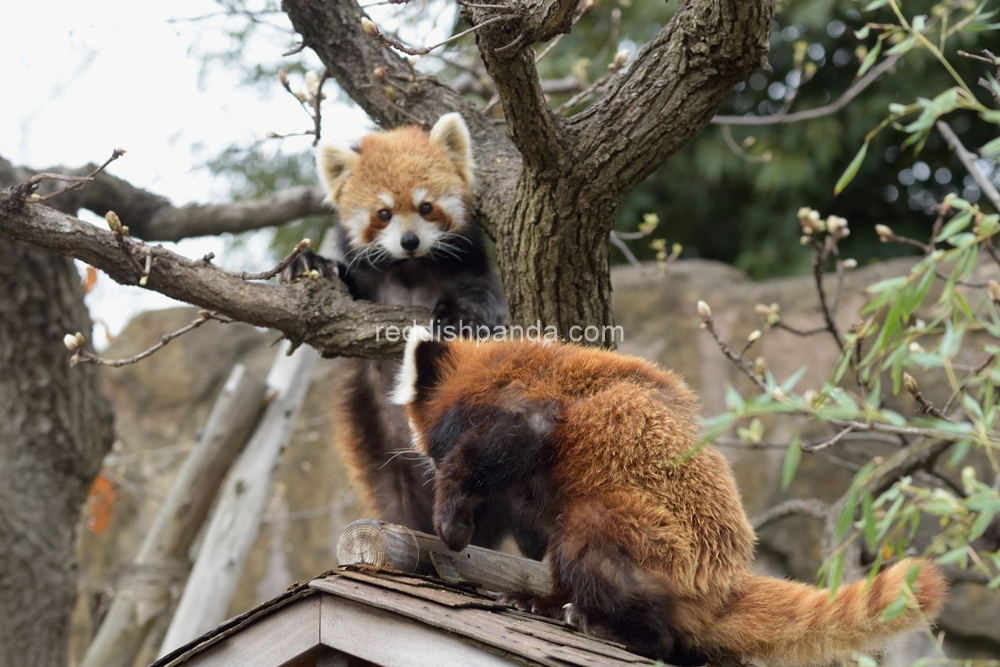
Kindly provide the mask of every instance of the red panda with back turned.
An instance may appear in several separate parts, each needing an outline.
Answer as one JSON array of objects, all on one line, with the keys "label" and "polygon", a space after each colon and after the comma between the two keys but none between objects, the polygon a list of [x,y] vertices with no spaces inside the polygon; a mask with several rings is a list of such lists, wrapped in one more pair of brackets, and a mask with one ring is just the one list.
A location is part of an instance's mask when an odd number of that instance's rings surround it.
[{"label": "red panda with back turned", "polygon": [[[434,529],[451,550],[467,546],[479,510],[486,505],[516,506],[508,527],[527,521],[547,540],[545,551],[554,587],[546,598],[517,593],[507,599],[524,609],[567,619],[594,635],[621,641],[635,652],[676,665],[752,663],[792,667],[826,665],[881,644],[889,637],[938,616],[948,587],[939,567],[923,559],[905,559],[878,574],[869,587],[862,581],[839,588],[831,602],[828,591],[751,572],[755,538],[727,460],[711,446],[687,457],[700,440],[696,399],[679,377],[641,360],[597,349],[523,341],[480,344],[470,341],[435,341],[426,330],[412,333],[393,400],[406,407],[415,449],[429,458],[435,468]],[[919,568],[912,592],[918,606],[889,622],[879,620],[884,609],[901,595],[910,568]]]}]

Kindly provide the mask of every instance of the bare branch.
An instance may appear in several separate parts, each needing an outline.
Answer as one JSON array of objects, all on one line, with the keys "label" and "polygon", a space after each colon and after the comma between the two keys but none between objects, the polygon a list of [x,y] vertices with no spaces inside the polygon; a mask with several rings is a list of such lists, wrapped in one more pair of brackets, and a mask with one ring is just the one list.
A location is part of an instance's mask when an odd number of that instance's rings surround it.
[{"label": "bare branch", "polygon": [[[387,339],[385,328],[390,325],[403,328],[431,317],[424,309],[387,306],[353,301],[341,282],[333,280],[313,280],[291,285],[271,285],[243,280],[240,276],[202,261],[184,258],[159,246],[148,246],[151,265],[148,288],[174,298],[239,321],[279,330],[295,344],[309,344],[328,356],[359,356],[375,358],[396,356],[405,343]],[[0,191],[0,237],[22,241],[79,259],[105,272],[117,282],[134,286],[140,277],[129,257],[124,256],[111,233],[41,205],[12,211],[7,208],[13,197],[9,190]]]},{"label": "bare branch", "polygon": [[703,302],[699,302],[699,313],[702,319],[702,328],[706,329],[713,337],[723,354],[746,375],[763,391],[767,392],[767,386],[763,380],[754,372],[752,365],[748,362],[740,355],[736,355],[728,345],[721,338],[715,329],[713,320],[710,311],[706,305],[702,308]]},{"label": "bare branch", "polygon": [[107,359],[80,348],[76,349],[71,360],[71,364],[82,363],[91,363],[115,367],[119,367],[135,363],[150,356],[174,339],[199,327],[209,320],[215,320],[224,323],[231,323],[233,320],[209,311],[201,310],[197,318],[187,325],[176,331],[163,335],[158,343],[141,353],[125,359]]},{"label": "bare branch", "polygon": [[624,255],[631,265],[639,269],[643,268],[641,263],[628,246],[620,237],[618,233],[614,231],[610,232],[610,240]]},{"label": "bare branch", "polygon": [[802,446],[803,451],[816,452],[830,447],[834,445],[850,434],[855,430],[853,425],[849,425],[830,438],[816,444],[806,445]]},{"label": "bare branch", "polygon": [[751,523],[755,531],[760,531],[768,525],[783,518],[794,515],[804,515],[823,520],[827,518],[830,511],[830,506],[817,499],[790,499],[765,511],[752,519]]},{"label": "bare branch", "polygon": [[935,124],[938,130],[946,140],[950,148],[957,156],[982,192],[992,204],[995,210],[1000,211],[1000,193],[990,180],[977,168],[975,162],[979,157],[966,149],[949,125],[943,120],[938,120]]},{"label": "bare branch", "polygon": [[946,414],[934,406],[922,393],[919,389],[916,379],[908,372],[904,372],[902,377],[904,385],[908,391],[921,406],[920,410],[918,410],[918,414],[930,414],[935,417],[947,421],[953,421],[946,416]]},{"label": "bare branch", "polygon": [[310,246],[310,239],[302,239],[294,248],[291,253],[282,260],[273,268],[267,271],[259,273],[250,273],[244,272],[239,275],[244,280],[267,280],[279,274],[304,250]]},{"label": "bare branch", "polygon": [[614,175],[609,194],[620,196],[629,191],[708,124],[736,84],[765,62],[773,8],[773,2],[736,0],[698,0],[683,3],[667,25],[638,53],[630,66],[612,85],[602,98],[566,122],[567,132],[581,140],[575,160],[591,172]]},{"label": "bare branch", "polygon": [[826,105],[813,109],[792,113],[776,114],[765,116],[739,116],[717,115],[710,121],[715,124],[741,125],[748,126],[760,126],[778,124],[784,124],[811,120],[835,113],[841,110],[880,76],[893,67],[903,54],[895,54],[885,59],[878,65],[871,68],[867,74],[853,84],[836,100]]}]

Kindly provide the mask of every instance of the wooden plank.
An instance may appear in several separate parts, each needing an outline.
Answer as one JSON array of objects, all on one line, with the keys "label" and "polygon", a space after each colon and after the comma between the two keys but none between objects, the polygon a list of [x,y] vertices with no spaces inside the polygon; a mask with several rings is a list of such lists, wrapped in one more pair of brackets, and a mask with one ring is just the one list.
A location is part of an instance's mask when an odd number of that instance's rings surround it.
[{"label": "wooden plank", "polygon": [[457,608],[505,609],[507,605],[486,597],[452,591],[428,581],[409,577],[379,576],[376,572],[371,575],[344,570],[337,575],[345,578],[358,580],[390,590],[394,590],[412,596],[429,600],[448,607]]},{"label": "wooden plank", "polygon": [[320,356],[312,347],[300,346],[289,356],[290,344],[286,339],[279,346],[266,383],[273,394],[252,436],[222,485],[214,514],[205,531],[199,552],[173,618],[161,645],[161,656],[216,626],[225,619],[246,559],[258,533],[259,525],[273,486],[273,473],[277,467],[309,385],[309,380]]},{"label": "wooden plank", "polygon": [[511,661],[480,647],[465,643],[450,633],[405,619],[395,614],[338,597],[321,596],[320,640],[326,646],[386,667],[510,667]]},{"label": "wooden plank", "polygon": [[194,667],[275,667],[303,658],[305,654],[317,648],[321,642],[320,613],[322,596],[314,595],[287,606],[279,612],[262,619],[189,659],[185,664]]},{"label": "wooden plank", "polygon": [[338,540],[337,557],[340,565],[363,564],[378,566],[389,565],[403,572],[423,574],[434,574],[447,581],[464,581],[479,584],[493,591],[501,592],[525,590],[544,595],[551,589],[551,578],[547,567],[540,562],[473,546],[468,547],[460,552],[453,552],[435,536],[411,530],[405,527],[369,519],[362,519],[349,525]]},{"label": "wooden plank", "polygon": [[[528,661],[553,667],[565,667],[567,657],[578,656],[567,664],[588,665],[595,659],[606,665],[653,664],[648,660],[623,651],[617,656],[608,654],[619,649],[565,630],[563,634],[574,644],[557,658],[551,654],[551,647],[566,643],[557,638],[543,638],[544,630],[551,626],[543,620],[517,616],[505,611],[474,609],[454,609],[441,606],[425,600],[408,597],[380,588],[377,583],[367,583],[357,580],[348,580],[336,576],[310,582],[310,586],[329,593],[417,620],[422,623],[456,633],[506,652],[513,653]],[[533,629],[531,633],[523,631],[527,627]],[[586,647],[593,643],[593,652]]]},{"label": "wooden plank", "polygon": [[541,638],[556,643],[577,648],[627,662],[635,662],[639,665],[653,662],[629,652],[624,645],[588,636],[583,634],[564,625],[553,625],[539,622],[539,617],[529,617],[525,618],[514,618],[506,622],[506,628]]}]

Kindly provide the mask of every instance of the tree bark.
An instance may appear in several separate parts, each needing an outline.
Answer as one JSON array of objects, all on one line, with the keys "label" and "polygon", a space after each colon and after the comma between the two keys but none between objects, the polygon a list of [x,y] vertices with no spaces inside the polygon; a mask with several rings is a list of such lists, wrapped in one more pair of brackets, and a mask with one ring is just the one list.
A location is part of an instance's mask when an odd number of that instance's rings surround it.
[{"label": "tree bark", "polygon": [[[66,666],[69,620],[76,596],[75,531],[87,492],[113,439],[111,409],[98,388],[97,368],[70,368],[62,338],[67,332],[90,331],[91,323],[83,301],[83,289],[72,260],[23,243],[0,238],[0,665],[27,667],[62,667]],[[10,170],[0,174],[0,184],[11,179]]]},{"label": "tree bark", "polygon": [[[387,127],[416,122],[427,126],[447,111],[460,111],[471,129],[482,186],[477,201],[477,220],[497,243],[499,268],[509,304],[512,324],[556,326],[563,337],[574,327],[612,327],[608,234],[624,196],[706,126],[737,83],[765,63],[774,4],[769,0],[689,0],[639,54],[601,100],[568,121],[554,116],[542,91],[531,45],[570,30],[575,0],[522,0],[502,9],[478,3],[463,9],[465,18],[477,26],[505,12],[513,18],[496,22],[476,32],[477,43],[504,110],[505,127],[499,127],[435,77],[412,75],[402,58],[362,31],[363,11],[354,0],[283,0],[283,6],[295,27],[345,91],[378,122]],[[387,85],[400,94],[387,96]]]}]

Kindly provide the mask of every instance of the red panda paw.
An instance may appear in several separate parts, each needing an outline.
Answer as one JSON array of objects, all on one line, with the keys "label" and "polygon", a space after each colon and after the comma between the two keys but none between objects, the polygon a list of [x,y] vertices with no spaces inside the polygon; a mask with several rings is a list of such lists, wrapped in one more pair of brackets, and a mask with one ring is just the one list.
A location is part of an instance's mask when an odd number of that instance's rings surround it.
[{"label": "red panda paw", "polygon": [[519,610],[559,620],[563,619],[564,607],[564,600],[559,600],[525,591],[517,591],[501,594],[500,601]]},{"label": "red panda paw", "polygon": [[306,248],[299,253],[288,266],[279,273],[279,283],[292,283],[314,278],[333,278],[339,275],[338,267],[336,262],[323,257]]}]

